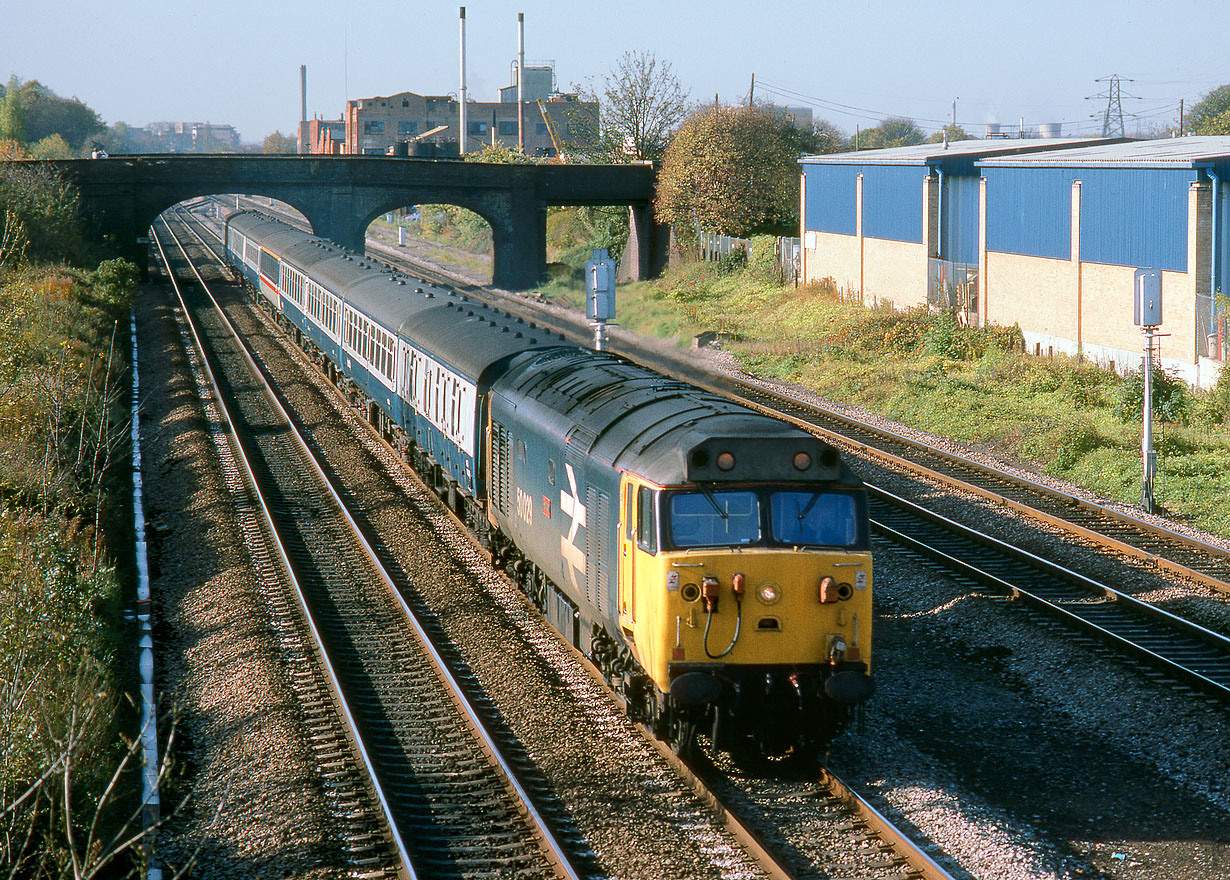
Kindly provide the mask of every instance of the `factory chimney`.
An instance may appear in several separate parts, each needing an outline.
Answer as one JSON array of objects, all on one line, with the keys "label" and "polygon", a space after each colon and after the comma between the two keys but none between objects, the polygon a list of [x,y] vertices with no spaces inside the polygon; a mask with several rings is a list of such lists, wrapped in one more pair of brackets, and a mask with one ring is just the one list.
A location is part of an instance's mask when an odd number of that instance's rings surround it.
[{"label": "factory chimney", "polygon": [[301,65],[300,71],[301,77],[301,118],[299,132],[299,146],[298,153],[305,154],[310,152],[308,142],[307,91],[307,80],[306,65]]},{"label": "factory chimney", "polygon": [[517,90],[518,116],[518,146],[521,154],[525,155],[524,118],[524,70],[525,62],[524,39],[524,13],[518,13],[518,45]]},{"label": "factory chimney", "polygon": [[467,124],[466,65],[466,12],[463,5],[460,9],[460,75],[459,98],[459,131],[458,135],[459,147],[459,154],[464,156],[466,152]]}]

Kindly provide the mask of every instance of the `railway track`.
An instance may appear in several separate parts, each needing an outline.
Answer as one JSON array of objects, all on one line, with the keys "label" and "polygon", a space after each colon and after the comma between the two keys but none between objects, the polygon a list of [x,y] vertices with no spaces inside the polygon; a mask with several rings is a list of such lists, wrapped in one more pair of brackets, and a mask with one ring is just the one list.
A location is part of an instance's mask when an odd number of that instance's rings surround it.
[{"label": "railway track", "polygon": [[[343,831],[359,871],[373,876],[474,877],[577,877],[572,853],[561,845],[506,754],[509,745],[474,704],[473,682],[465,669],[451,668],[402,594],[406,575],[383,566],[379,549],[369,542],[262,376],[259,368],[217,305],[203,300],[209,290],[197,274],[202,293],[181,292],[183,311],[200,325],[191,331],[209,356],[220,420],[234,429],[241,473],[255,490],[251,504],[261,512],[246,533],[264,570],[282,569],[295,592],[274,611],[277,619],[291,619],[290,606],[303,612],[302,624],[285,624],[311,633],[310,648],[294,648],[290,665],[317,748],[326,790],[342,779],[348,793],[337,801],[339,819],[362,814],[366,820]],[[356,784],[352,751],[360,756],[367,784]],[[156,236],[171,275],[180,259],[165,253],[161,236]],[[346,720],[346,732],[339,738],[333,716]],[[184,264],[192,265],[180,242],[171,233]],[[308,662],[307,653],[316,654],[320,664]]]},{"label": "railway track", "polygon": [[1043,610],[1141,660],[1158,667],[1168,675],[1222,701],[1230,702],[1230,639],[1120,591],[962,525],[876,487],[868,485],[873,527],[881,537],[919,553],[979,584]]},{"label": "railway track", "polygon": [[[831,772],[780,780],[757,793],[722,783],[723,775],[708,765],[696,769],[676,757],[669,748],[642,727],[641,734],[710,809],[760,866],[764,875],[781,879],[830,877],[833,866],[870,878],[932,880],[951,880],[952,876],[897,827]],[[798,840],[773,828],[773,818],[796,818],[800,803],[819,815],[825,823],[822,846],[815,843],[816,831]],[[389,470],[397,470],[399,462],[392,459]],[[591,673],[600,681],[600,676],[591,666]]]}]

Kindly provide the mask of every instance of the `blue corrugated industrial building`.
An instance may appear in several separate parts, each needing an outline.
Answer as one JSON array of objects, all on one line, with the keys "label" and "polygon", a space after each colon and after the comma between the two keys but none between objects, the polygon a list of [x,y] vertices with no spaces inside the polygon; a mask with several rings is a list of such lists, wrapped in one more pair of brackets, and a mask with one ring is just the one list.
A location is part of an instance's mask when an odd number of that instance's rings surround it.
[{"label": "blue corrugated industrial building", "polygon": [[1031,351],[1077,353],[1121,369],[1138,368],[1141,346],[1139,331],[1132,323],[1132,278],[1137,267],[1163,270],[1163,363],[1203,386],[1217,378],[1226,345],[1224,320],[1216,313],[1216,295],[1230,272],[1230,242],[1226,220],[1230,193],[1230,138],[1187,138],[1151,141],[989,140],[808,157],[802,160],[804,279],[827,279],[869,303],[954,309],[970,323],[1019,324]]}]

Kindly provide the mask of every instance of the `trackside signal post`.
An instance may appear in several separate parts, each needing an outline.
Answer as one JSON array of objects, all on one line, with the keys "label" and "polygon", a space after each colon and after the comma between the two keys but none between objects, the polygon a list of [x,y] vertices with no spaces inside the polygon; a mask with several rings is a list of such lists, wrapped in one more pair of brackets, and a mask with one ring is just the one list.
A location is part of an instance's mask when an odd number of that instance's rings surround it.
[{"label": "trackside signal post", "polygon": [[591,260],[586,262],[587,296],[587,318],[594,330],[594,350],[603,352],[606,348],[607,323],[615,318],[615,278],[616,266],[606,249],[595,249]]},{"label": "trackside signal post", "polygon": [[1140,328],[1145,340],[1143,375],[1143,390],[1142,467],[1143,471],[1142,506],[1146,512],[1157,513],[1161,509],[1155,504],[1153,492],[1156,469],[1156,453],[1152,447],[1152,422],[1153,349],[1155,339],[1168,335],[1157,332],[1162,322],[1162,278],[1160,270],[1150,269],[1136,269],[1134,281],[1134,323]]}]

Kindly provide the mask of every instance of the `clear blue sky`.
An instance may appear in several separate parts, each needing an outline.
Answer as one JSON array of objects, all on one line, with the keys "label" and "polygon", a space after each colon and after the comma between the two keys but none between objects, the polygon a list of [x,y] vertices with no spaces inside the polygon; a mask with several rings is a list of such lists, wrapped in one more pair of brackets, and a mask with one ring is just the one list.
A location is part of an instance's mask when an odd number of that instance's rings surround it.
[{"label": "clear blue sky", "polygon": [[[646,50],[669,62],[694,101],[744,101],[754,73],[757,99],[776,96],[779,104],[807,105],[848,133],[888,115],[910,116],[932,131],[950,118],[957,97],[957,120],[974,134],[989,120],[1009,124],[1066,121],[1065,133],[1092,130],[1107,101],[1084,99],[1106,89],[1096,78],[1123,75],[1124,111],[1164,125],[1177,118],[1177,105],[1230,80],[1230,55],[1224,47],[1230,9],[1223,0],[1029,0],[956,0],[931,4],[898,0],[827,2],[628,0],[602,3],[484,0],[467,3],[469,94],[476,100],[495,100],[516,55],[516,15],[526,13],[526,61],[554,60],[559,88],[601,81],[626,50]],[[299,116],[299,65],[308,65],[308,116],[339,117],[346,99],[412,91],[424,94],[456,93],[458,81],[458,3],[375,0],[259,0],[198,3],[38,1],[8,3],[0,33],[0,76],[39,80],[63,96],[78,96],[108,122],[199,121],[234,124],[249,143],[276,130],[292,134]]]}]

